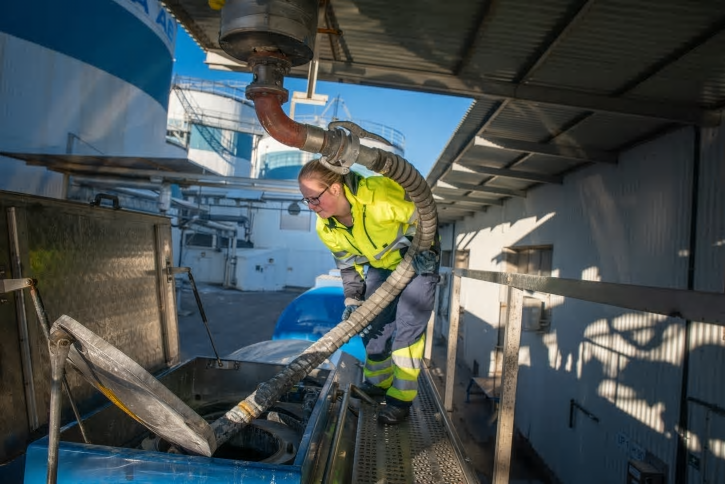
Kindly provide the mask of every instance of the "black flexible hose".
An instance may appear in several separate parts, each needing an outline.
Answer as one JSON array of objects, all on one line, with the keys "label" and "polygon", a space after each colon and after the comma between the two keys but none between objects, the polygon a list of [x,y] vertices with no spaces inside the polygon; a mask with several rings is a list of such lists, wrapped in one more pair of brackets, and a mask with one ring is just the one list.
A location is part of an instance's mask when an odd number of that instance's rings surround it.
[{"label": "black flexible hose", "polygon": [[422,248],[429,248],[433,243],[437,227],[437,215],[435,203],[429,187],[425,180],[415,168],[403,158],[389,152],[362,146],[357,162],[372,170],[389,177],[401,185],[408,194],[418,210],[419,222],[413,241],[403,260],[376,292],[371,295],[348,319],[340,323],[308,348],[272,379],[259,386],[257,390],[211,425],[219,447],[273,404],[290,388],[322,363],[339,348],[368,326],[369,322],[394,300],[415,275],[411,263],[413,256]]}]

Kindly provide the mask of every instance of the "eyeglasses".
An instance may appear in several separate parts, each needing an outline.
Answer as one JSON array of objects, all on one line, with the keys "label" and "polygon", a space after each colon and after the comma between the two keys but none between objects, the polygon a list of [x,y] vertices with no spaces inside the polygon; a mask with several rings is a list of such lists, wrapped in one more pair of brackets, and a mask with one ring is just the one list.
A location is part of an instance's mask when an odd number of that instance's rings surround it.
[{"label": "eyeglasses", "polygon": [[303,198],[301,200],[304,204],[309,205],[315,205],[313,206],[319,205],[320,201],[320,199],[325,192],[331,187],[327,186],[318,196],[315,197]]}]

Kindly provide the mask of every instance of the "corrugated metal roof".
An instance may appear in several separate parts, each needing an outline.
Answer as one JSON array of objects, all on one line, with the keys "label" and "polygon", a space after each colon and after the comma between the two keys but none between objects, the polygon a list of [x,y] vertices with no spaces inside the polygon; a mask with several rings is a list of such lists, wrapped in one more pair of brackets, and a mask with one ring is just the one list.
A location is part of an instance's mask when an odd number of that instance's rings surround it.
[{"label": "corrugated metal roof", "polygon": [[[719,124],[725,96],[725,10],[721,1],[641,0],[509,0],[474,2],[467,0],[423,0],[415,2],[372,0],[329,0],[325,26],[342,30],[342,36],[326,35],[318,45],[320,56],[319,79],[466,96],[476,99],[426,178],[436,194],[448,195],[451,205],[441,205],[440,220],[445,223],[471,212],[470,197],[477,192],[437,184],[461,175],[448,173],[454,164],[516,170],[492,176],[468,173],[468,185],[480,183],[495,188],[523,189],[554,180],[593,161],[616,161],[617,152],[673,127],[689,124]],[[206,0],[168,0],[166,5],[209,53],[218,53],[219,13],[208,8]],[[509,140],[519,152],[499,143],[500,151],[475,145],[476,136]],[[210,56],[210,63],[223,62],[226,69],[249,71],[245,64]],[[554,176],[542,181],[515,178],[517,171]],[[294,67],[291,76],[307,76],[307,66]]]},{"label": "corrugated metal roof", "polygon": [[[482,76],[508,81],[516,81],[523,75],[522,68],[526,67],[567,11],[568,6],[571,2],[567,0],[544,0],[537,2],[535,6],[528,0],[510,0],[503,2],[494,2],[483,23],[480,35],[471,45],[473,53],[470,61],[460,74],[464,76]],[[527,28],[521,28],[523,24]]]},{"label": "corrugated metal roof", "polygon": [[[716,61],[725,53],[725,32],[721,32],[709,41],[693,50],[677,62],[666,67],[656,76],[644,82],[637,88],[631,91],[632,95],[648,97],[655,99],[668,99],[673,101],[692,104],[696,103],[715,108],[721,107],[725,96],[725,63]],[[721,7],[725,10],[725,4]],[[706,70],[702,68],[708,66]]]},{"label": "corrugated metal roof", "polygon": [[585,86],[588,91],[611,93],[618,91],[637,78],[645,71],[681,48],[693,38],[693,32],[701,32],[709,27],[713,19],[723,15],[722,5],[717,2],[692,2],[652,0],[611,0],[606,2],[597,2],[569,35],[561,41],[542,67],[533,76],[530,82],[580,89]]},{"label": "corrugated metal roof", "polygon": [[527,103],[519,101],[508,103],[507,109],[497,116],[486,131],[488,134],[521,140],[536,141],[547,141],[558,134],[563,126],[567,126],[581,114],[580,110],[567,109],[551,105],[536,103]]}]

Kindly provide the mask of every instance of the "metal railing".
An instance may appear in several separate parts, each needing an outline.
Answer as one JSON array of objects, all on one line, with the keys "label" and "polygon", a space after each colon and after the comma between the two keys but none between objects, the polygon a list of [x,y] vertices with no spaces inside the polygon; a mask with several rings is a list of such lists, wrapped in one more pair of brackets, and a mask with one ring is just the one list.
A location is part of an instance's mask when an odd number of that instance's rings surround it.
[{"label": "metal railing", "polygon": [[189,123],[195,125],[201,135],[213,151],[219,155],[223,159],[228,162],[234,157],[234,153],[229,150],[215,132],[214,132],[205,124],[203,116],[200,109],[191,96],[186,95],[185,90],[175,85],[173,89],[176,93],[180,101],[189,120]]},{"label": "metal railing", "polygon": [[187,90],[203,92],[230,98],[245,104],[252,105],[251,101],[246,98],[245,91],[248,84],[244,82],[227,80],[223,81],[219,81],[181,76],[175,76],[173,80],[174,87]]},{"label": "metal railing", "polygon": [[[461,277],[508,286],[512,289],[504,340],[502,385],[497,426],[494,463],[493,484],[507,484],[509,480],[514,430],[514,413],[516,402],[516,390],[519,368],[519,355],[522,325],[524,291],[532,291],[567,297],[580,300],[673,317],[695,322],[702,322],[725,326],[725,294],[699,291],[577,280],[480,270],[454,269],[453,273],[449,314],[447,357],[445,377],[444,408],[449,412],[453,410],[453,395],[459,324]],[[436,307],[430,321],[428,330],[429,340],[434,330]],[[426,346],[426,359],[430,358],[431,348]]]},{"label": "metal railing", "polygon": [[[379,123],[365,120],[353,119],[348,119],[368,131],[374,134],[381,136],[391,143],[396,148],[402,151],[405,149],[405,137],[402,132],[389,126]],[[330,122],[341,119],[334,119],[330,116],[312,115],[297,115],[294,119],[301,123],[313,125],[326,128]]]}]

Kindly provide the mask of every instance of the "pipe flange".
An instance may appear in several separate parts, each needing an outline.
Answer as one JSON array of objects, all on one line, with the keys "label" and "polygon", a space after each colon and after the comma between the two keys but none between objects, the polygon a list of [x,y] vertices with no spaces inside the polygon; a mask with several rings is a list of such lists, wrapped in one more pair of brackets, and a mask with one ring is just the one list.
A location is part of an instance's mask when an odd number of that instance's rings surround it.
[{"label": "pipe flange", "polygon": [[288,90],[283,87],[284,78],[288,73],[290,69],[290,62],[286,57],[277,53],[269,52],[267,53],[259,53],[249,58],[248,63],[253,73],[253,82],[246,88],[245,93],[246,98],[253,101],[255,96],[259,94],[270,94],[278,96],[283,105],[289,98]]},{"label": "pipe flange", "polygon": [[329,130],[341,135],[337,151],[329,156],[322,156],[319,161],[327,168],[336,173],[343,175],[349,173],[351,167],[358,159],[360,152],[360,138],[354,134],[348,134],[338,127],[336,130]]}]

